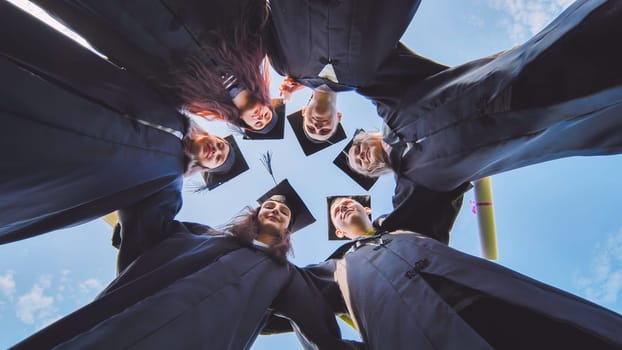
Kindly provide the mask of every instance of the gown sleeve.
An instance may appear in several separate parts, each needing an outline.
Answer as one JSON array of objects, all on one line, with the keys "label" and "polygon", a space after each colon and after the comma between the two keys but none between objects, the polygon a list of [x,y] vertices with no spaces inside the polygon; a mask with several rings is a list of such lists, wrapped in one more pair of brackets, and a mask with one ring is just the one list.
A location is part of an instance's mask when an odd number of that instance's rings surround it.
[{"label": "gown sleeve", "polygon": [[[341,339],[341,334],[335,318],[331,297],[340,299],[339,289],[336,284],[315,276],[312,272],[292,266],[292,276],[289,283],[281,292],[273,304],[275,314],[290,320],[292,328],[305,349],[354,349],[362,347],[360,343]],[[324,269],[318,268],[317,271],[326,272],[330,271],[330,262]],[[284,322],[273,321],[268,323],[273,326],[278,324],[285,326]],[[272,328],[273,334],[276,328]],[[284,327],[283,331],[288,331]]]},{"label": "gown sleeve", "polygon": [[121,243],[119,249],[117,264],[117,268],[118,272],[122,271],[133,261],[139,256],[149,249],[153,247],[166,238],[172,231],[170,225],[175,223],[174,218],[181,208],[182,204],[181,192],[182,178],[181,176],[158,192],[134,204],[123,209],[119,210],[119,218]]}]

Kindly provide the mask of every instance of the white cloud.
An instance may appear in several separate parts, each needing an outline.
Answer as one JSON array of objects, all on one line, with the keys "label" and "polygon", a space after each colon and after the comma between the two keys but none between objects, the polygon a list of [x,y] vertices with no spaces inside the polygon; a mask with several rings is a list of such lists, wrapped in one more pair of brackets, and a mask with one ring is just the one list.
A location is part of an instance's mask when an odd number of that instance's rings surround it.
[{"label": "white cloud", "polygon": [[488,0],[492,7],[506,14],[506,18],[500,20],[501,25],[505,28],[512,40],[517,44],[526,40],[541,30],[574,1],[572,0]]},{"label": "white cloud", "polygon": [[101,281],[97,279],[93,278],[91,278],[84,281],[79,284],[79,290],[84,294],[91,294],[95,292],[96,293],[102,290],[103,289],[103,285]]},{"label": "white cloud", "polygon": [[13,300],[13,295],[15,291],[16,286],[15,281],[13,277],[13,271],[9,270],[7,271],[6,271],[4,275],[0,275],[0,290],[9,300]]},{"label": "white cloud", "polygon": [[581,275],[576,278],[575,283],[585,297],[597,303],[613,305],[617,302],[622,290],[622,228],[618,232],[609,236],[604,243],[600,243],[596,245],[590,270],[586,275]]},{"label": "white cloud", "polygon": [[51,286],[51,278],[48,274],[44,276],[40,277],[39,281],[35,284],[27,294],[19,296],[16,307],[16,316],[24,323],[29,324],[33,324],[36,322],[44,322],[49,319],[55,317],[54,315],[57,311],[54,305],[54,298],[51,296],[45,295],[45,290]]}]

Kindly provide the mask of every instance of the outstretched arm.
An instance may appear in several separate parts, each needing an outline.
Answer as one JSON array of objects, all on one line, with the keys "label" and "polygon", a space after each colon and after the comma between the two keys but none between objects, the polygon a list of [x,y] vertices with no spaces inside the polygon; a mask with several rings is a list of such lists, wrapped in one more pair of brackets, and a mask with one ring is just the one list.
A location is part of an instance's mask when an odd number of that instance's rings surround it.
[{"label": "outstretched arm", "polygon": [[403,230],[409,230],[423,234],[446,244],[449,242],[449,233],[459,213],[462,204],[464,193],[473,186],[469,183],[465,183],[452,191],[444,192],[435,191],[413,183],[405,178],[399,176],[396,180],[396,187],[393,199],[394,210],[384,217],[383,221],[376,223],[379,228],[386,231]]},{"label": "outstretched arm", "polygon": [[[341,339],[341,334],[334,315],[336,310],[341,308],[335,306],[343,304],[336,283],[330,283],[329,275],[332,268],[331,262],[315,265],[315,272],[311,272],[306,269],[301,269],[293,266],[292,277],[289,284],[281,293],[273,305],[276,314],[291,320],[291,329],[282,328],[282,331],[294,330],[305,348],[314,349],[340,349],[359,348],[361,344]],[[274,327],[278,322],[269,323]],[[317,276],[325,275],[326,279]],[[281,326],[286,326],[281,321]],[[272,328],[273,333],[276,328]]]},{"label": "outstretched arm", "polygon": [[181,176],[159,191],[148,197],[126,208],[119,210],[120,235],[121,241],[117,263],[118,273],[124,269],[140,255],[166,238],[170,232],[170,225],[174,222],[174,218],[180,209],[182,204],[181,191],[182,179]]}]

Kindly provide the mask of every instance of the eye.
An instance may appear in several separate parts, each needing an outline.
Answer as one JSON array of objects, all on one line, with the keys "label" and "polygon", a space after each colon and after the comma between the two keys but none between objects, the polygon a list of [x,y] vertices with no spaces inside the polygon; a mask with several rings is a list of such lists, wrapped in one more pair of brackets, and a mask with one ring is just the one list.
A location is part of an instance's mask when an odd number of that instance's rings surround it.
[{"label": "eye", "polygon": [[222,160],[222,156],[217,156],[216,158],[216,162],[220,162]]},{"label": "eye", "polygon": [[327,135],[330,131],[330,129],[328,129],[324,128],[326,129],[321,129],[319,133],[321,135]]},{"label": "eye", "polygon": [[224,144],[221,142],[220,141],[217,145],[217,147],[220,151],[221,150],[224,148]]},{"label": "eye", "polygon": [[262,127],[262,123],[260,122],[256,122],[255,125],[255,127],[259,128]]}]

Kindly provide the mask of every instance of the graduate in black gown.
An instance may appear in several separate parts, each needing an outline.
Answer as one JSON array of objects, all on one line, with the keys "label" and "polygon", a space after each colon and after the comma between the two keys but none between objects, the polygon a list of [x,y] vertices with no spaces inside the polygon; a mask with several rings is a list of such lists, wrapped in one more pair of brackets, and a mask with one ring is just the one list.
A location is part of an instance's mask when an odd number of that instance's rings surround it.
[{"label": "graduate in black gown", "polygon": [[275,312],[291,320],[293,327],[300,330],[310,347],[316,349],[344,349],[357,348],[357,344],[343,341],[331,310],[317,288],[303,277],[299,269],[287,261],[286,255],[291,248],[290,235],[314,221],[306,206],[286,180],[260,197],[261,205],[242,214],[222,231],[205,225],[173,220],[181,206],[180,183],[179,179],[159,192],[119,212],[122,242],[119,250],[120,273],[93,302],[45,328],[16,345],[14,349],[83,349],[87,348],[110,349],[130,348],[135,349],[248,349],[262,329],[269,314]]},{"label": "graduate in black gown", "polygon": [[337,109],[337,92],[354,90],[383,83],[405,81],[413,84],[447,67],[417,55],[399,42],[420,4],[421,0],[345,0],[341,1],[271,0],[269,55],[271,64],[278,73],[287,77],[282,85],[283,92],[287,95],[303,86],[313,89],[314,93],[308,104],[302,111],[303,122],[298,126],[311,143],[336,142],[331,137],[336,133],[342,116]]},{"label": "graduate in black gown", "polygon": [[337,313],[348,313],[369,349],[615,349],[622,347],[622,316],[588,301],[537,281],[494,263],[458,251],[428,236],[398,227],[394,229],[374,228],[369,217],[370,211],[354,197],[338,197],[330,200],[330,218],[336,230],[333,234],[353,240],[341,247],[325,262],[304,268],[318,285],[328,300],[339,299],[344,303],[332,302],[331,305],[345,305],[344,309],[335,309]]},{"label": "graduate in black gown", "polygon": [[35,18],[6,2],[0,4],[0,69],[4,80],[11,83],[0,86],[0,119],[8,132],[0,139],[0,213],[0,243],[10,242],[95,218],[129,205],[156,192],[186,174],[198,171],[227,172],[240,160],[228,143],[195,127],[159,94],[127,71],[119,68],[77,44]]},{"label": "graduate in black gown", "polygon": [[417,187],[424,187],[422,191],[454,200],[467,182],[520,167],[565,157],[618,154],[622,151],[622,65],[622,49],[611,42],[611,38],[621,36],[622,6],[618,1],[590,1],[578,0],[544,29],[524,44],[498,54],[451,68],[414,84],[369,87],[358,91],[374,101],[385,125],[382,133],[358,134],[348,151],[351,168],[373,178],[387,173],[396,175],[394,204],[396,208],[413,198]]},{"label": "graduate in black gown", "polygon": [[108,1],[86,0],[34,0],[52,16],[82,36],[96,49],[104,54],[114,63],[145,79],[176,105],[191,113],[213,120],[226,121],[250,138],[282,138],[277,127],[281,121],[275,111],[269,96],[267,77],[262,69],[266,50],[262,34],[268,15],[265,0],[222,0],[214,1],[192,0],[134,1],[114,0]]}]

